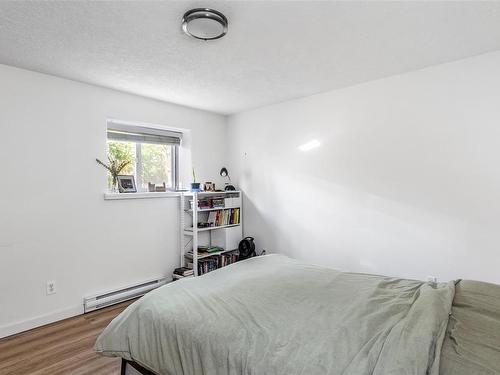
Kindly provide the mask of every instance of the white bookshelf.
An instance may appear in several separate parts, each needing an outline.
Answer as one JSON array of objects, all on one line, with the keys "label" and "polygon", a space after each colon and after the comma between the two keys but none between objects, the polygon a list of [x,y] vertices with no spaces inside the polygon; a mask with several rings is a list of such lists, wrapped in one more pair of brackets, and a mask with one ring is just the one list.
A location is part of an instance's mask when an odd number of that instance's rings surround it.
[{"label": "white bookshelf", "polygon": [[[215,230],[220,229],[228,228],[238,226],[241,224],[231,224],[229,225],[223,225],[211,227],[201,228],[197,228],[196,232],[203,232]],[[187,228],[186,230],[185,228],[185,233],[189,235],[192,235],[193,231],[193,228]]]},{"label": "white bookshelf", "polygon": [[[241,191],[225,191],[223,192],[190,192],[182,193],[180,201],[181,206],[180,213],[180,248],[181,266],[187,266],[186,254],[191,250],[193,255],[192,261],[193,265],[194,276],[198,276],[198,260],[213,256],[217,256],[234,251],[238,247],[233,245],[234,248],[226,248],[222,251],[213,252],[208,254],[198,254],[197,250],[200,245],[205,246],[213,246],[212,240],[216,231],[220,231],[231,230],[233,238],[235,235],[242,239],[242,198]],[[239,219],[237,223],[216,226],[202,227],[198,227],[198,223],[206,223],[211,212],[234,209],[239,209]],[[224,207],[199,208],[199,202],[208,199],[224,199]]]}]

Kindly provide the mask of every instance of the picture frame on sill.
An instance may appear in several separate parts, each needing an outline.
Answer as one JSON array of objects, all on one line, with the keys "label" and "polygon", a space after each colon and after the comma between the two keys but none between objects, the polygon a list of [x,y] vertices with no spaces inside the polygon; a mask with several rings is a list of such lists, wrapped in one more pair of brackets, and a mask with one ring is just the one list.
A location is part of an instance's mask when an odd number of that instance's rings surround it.
[{"label": "picture frame on sill", "polygon": [[206,182],[205,181],[203,190],[206,191],[215,191],[215,184],[211,182]]},{"label": "picture frame on sill", "polygon": [[134,176],[132,175],[118,175],[117,177],[118,191],[121,193],[133,193],[137,192]]}]

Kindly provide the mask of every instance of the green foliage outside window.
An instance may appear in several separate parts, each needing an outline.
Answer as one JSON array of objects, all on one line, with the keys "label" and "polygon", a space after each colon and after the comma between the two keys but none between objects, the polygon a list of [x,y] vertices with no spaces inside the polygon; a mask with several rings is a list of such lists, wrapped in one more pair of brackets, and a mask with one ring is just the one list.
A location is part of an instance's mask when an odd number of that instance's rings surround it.
[{"label": "green foliage outside window", "polygon": [[[135,175],[137,187],[147,191],[148,182],[159,184],[165,182],[167,187],[172,187],[172,146],[168,145],[154,144],[137,144],[133,142],[128,142],[108,141],[108,156],[114,160],[121,161],[132,160],[132,163],[127,166],[122,170],[121,174],[126,175]],[[108,174],[108,186],[112,187],[112,176]]]},{"label": "green foliage outside window", "polygon": [[160,184],[165,182],[168,187],[172,187],[171,174],[171,146],[155,144],[141,144],[142,175],[141,181],[146,188],[149,181],[150,183]]},{"label": "green foliage outside window", "polygon": [[[108,157],[119,162],[130,160],[132,162],[125,167],[120,173],[123,175],[135,175],[135,145],[131,142],[124,142],[108,141]],[[113,187],[113,179],[112,175],[108,172],[108,187]]]}]

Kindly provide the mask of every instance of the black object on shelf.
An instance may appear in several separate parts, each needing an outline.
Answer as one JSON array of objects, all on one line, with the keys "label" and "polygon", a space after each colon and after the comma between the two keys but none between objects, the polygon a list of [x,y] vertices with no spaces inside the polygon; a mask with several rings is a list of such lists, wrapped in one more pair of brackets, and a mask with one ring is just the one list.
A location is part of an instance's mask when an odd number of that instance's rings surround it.
[{"label": "black object on shelf", "polygon": [[252,237],[245,237],[244,239],[240,241],[238,248],[239,252],[239,260],[241,260],[256,256],[254,238]]},{"label": "black object on shelf", "polygon": [[227,168],[223,167],[220,171],[220,176],[225,177],[227,177],[229,181],[228,183],[225,183],[225,187],[224,190],[227,191],[234,191],[236,190],[234,186],[231,183],[231,181]]}]

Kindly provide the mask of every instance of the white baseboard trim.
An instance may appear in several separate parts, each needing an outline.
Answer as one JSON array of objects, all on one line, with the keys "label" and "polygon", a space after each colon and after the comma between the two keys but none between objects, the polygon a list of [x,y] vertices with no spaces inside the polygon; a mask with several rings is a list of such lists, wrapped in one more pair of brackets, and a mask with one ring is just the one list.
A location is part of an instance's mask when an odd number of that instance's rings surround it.
[{"label": "white baseboard trim", "polygon": [[49,314],[44,315],[35,317],[24,321],[16,322],[8,325],[0,326],[0,338],[2,338],[26,331],[35,328],[58,321],[68,318],[83,314],[83,305],[79,305],[69,308],[55,311]]}]

